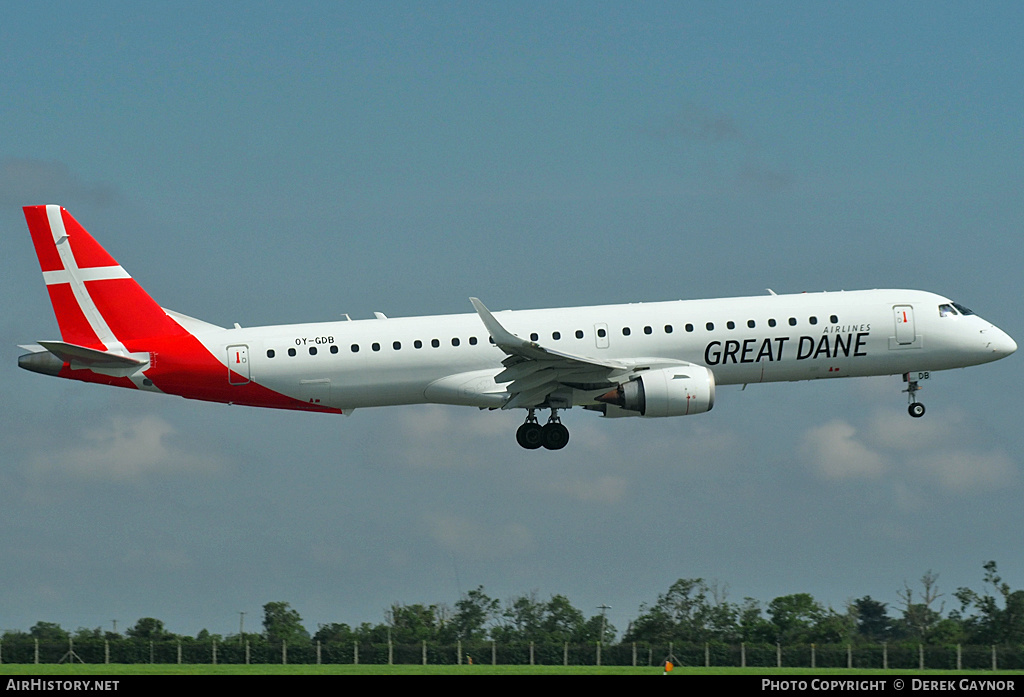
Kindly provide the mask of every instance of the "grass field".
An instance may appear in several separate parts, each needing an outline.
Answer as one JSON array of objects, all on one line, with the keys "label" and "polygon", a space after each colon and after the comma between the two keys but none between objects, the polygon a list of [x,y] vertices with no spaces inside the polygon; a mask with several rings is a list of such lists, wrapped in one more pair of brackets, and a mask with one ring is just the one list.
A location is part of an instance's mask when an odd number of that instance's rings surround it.
[{"label": "grass field", "polygon": [[[213,675],[634,675],[663,675],[661,667],[597,666],[565,666],[415,665],[289,665],[267,664],[254,665],[154,664],[79,664],[73,665],[35,664],[0,664],[0,676],[22,675],[59,677],[68,676]],[[718,668],[676,667],[671,676],[758,675],[830,676],[919,676],[930,675],[965,676],[1024,675],[1024,671],[943,671],[935,670],[896,672],[884,672],[879,670],[794,668],[790,669],[722,667]]]}]

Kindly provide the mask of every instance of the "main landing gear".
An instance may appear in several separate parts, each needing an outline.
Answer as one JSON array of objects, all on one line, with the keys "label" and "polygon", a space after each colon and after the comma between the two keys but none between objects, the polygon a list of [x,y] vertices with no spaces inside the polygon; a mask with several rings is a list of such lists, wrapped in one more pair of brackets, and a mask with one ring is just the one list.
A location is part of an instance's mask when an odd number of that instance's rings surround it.
[{"label": "main landing gear", "polygon": [[911,417],[918,418],[922,417],[925,413],[925,405],[917,401],[916,394],[920,389],[917,379],[911,379],[912,376],[916,378],[921,377],[927,379],[928,373],[908,373],[903,375],[903,379],[907,384],[907,389],[903,391],[908,393],[909,399],[908,412]]},{"label": "main landing gear", "polygon": [[519,427],[516,433],[517,442],[523,448],[533,450],[542,447],[549,450],[558,450],[564,448],[569,439],[569,431],[560,421],[555,408],[551,408],[551,414],[547,422],[543,427],[539,423],[534,408],[531,408],[524,424]]}]

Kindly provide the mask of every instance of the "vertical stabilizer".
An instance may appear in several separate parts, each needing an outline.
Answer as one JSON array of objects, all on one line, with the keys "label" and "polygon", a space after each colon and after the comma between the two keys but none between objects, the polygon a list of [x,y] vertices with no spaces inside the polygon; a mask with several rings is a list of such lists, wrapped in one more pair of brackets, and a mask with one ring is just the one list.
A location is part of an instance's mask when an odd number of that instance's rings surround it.
[{"label": "vertical stabilizer", "polygon": [[185,330],[165,313],[160,307],[117,262],[65,209],[56,205],[24,207],[25,215],[63,340],[68,343],[101,351],[146,351],[143,340],[148,338],[186,335]]}]

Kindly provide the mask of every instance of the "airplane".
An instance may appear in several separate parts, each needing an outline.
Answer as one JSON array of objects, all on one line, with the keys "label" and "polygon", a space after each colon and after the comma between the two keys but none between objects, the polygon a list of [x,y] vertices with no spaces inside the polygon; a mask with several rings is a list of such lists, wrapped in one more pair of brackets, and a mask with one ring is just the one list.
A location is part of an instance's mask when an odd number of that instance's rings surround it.
[{"label": "airplane", "polygon": [[[961,304],[929,292],[908,289],[841,291],[762,296],[492,312],[478,298],[470,298],[474,313],[397,318],[378,313],[370,319],[257,327],[220,327],[159,306],[104,248],[60,205],[27,206],[23,208],[62,338],[25,346],[18,366],[45,375],[221,403],[349,415],[358,408],[429,403],[527,411],[515,437],[522,448],[560,450],[570,438],[558,412],[578,406],[606,417],[672,417],[710,412],[718,385],[901,374],[912,417],[922,417],[926,408],[917,398],[919,383],[933,372],[991,362],[1010,355],[1018,348],[1011,337]],[[536,415],[542,409],[551,414],[543,426]]]}]

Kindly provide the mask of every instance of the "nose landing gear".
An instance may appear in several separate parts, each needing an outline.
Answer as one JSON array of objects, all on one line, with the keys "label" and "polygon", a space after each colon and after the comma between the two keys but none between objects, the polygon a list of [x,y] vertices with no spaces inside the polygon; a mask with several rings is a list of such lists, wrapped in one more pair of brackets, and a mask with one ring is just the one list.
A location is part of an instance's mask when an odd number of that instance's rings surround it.
[{"label": "nose landing gear", "polygon": [[911,417],[918,418],[922,417],[925,412],[925,408],[924,404],[917,401],[916,393],[921,389],[918,384],[918,379],[928,379],[928,372],[921,373],[907,373],[903,375],[904,382],[907,382],[907,389],[903,391],[908,393],[909,402],[908,411]]},{"label": "nose landing gear", "polygon": [[517,429],[516,438],[519,445],[526,449],[533,450],[542,447],[549,450],[559,450],[565,447],[569,439],[569,430],[561,423],[557,413],[557,409],[552,408],[550,417],[544,426],[540,425],[536,416],[535,409],[531,408],[524,424]]}]

